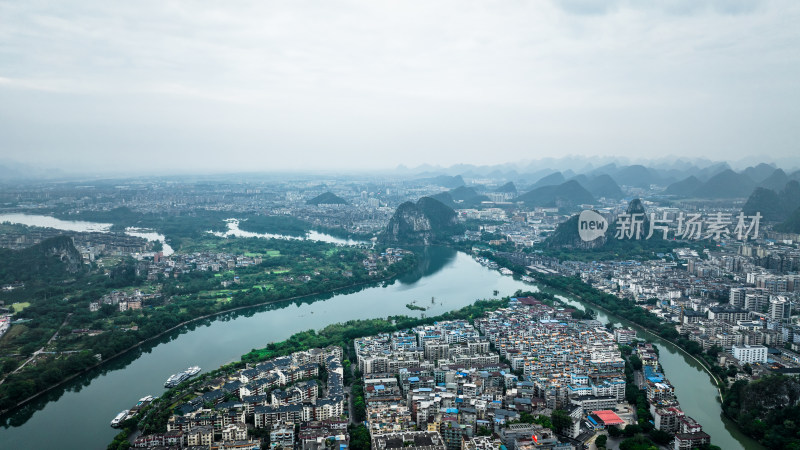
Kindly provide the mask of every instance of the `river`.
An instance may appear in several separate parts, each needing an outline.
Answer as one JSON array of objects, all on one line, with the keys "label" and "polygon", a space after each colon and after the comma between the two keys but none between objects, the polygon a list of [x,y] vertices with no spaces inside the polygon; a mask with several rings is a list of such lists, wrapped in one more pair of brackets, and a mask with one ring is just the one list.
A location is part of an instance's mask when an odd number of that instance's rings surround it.
[{"label": "river", "polygon": [[[17,213],[11,214],[0,214],[0,223],[7,222],[14,224],[20,224],[30,226],[59,229],[61,230],[79,232],[94,232],[107,233],[111,231],[112,224],[81,221],[73,221],[63,220],[49,216],[41,215],[33,215]],[[125,230],[125,234],[142,238],[153,242],[157,241],[163,244],[162,254],[167,257],[175,252],[165,239],[165,236],[150,230],[129,227]]]},{"label": "river", "polygon": [[[227,313],[182,328],[159,340],[111,361],[13,413],[0,421],[0,448],[33,449],[57,447],[64,449],[103,449],[116,433],[108,424],[119,411],[128,408],[145,395],[159,395],[164,392],[163,383],[168,376],[197,364],[206,371],[239,359],[240,355],[271,342],[280,341],[299,331],[322,328],[329,324],[355,319],[375,318],[401,314],[413,316],[439,314],[471,304],[476,299],[491,298],[495,289],[503,296],[513,294],[517,289],[536,290],[534,286],[522,282],[480,265],[467,255],[447,248],[433,247],[425,249],[418,269],[392,282],[320,296],[315,296]],[[699,421],[714,443],[724,449],[755,449],[760,447],[721,416],[720,406],[716,399],[717,392],[709,377],[695,361],[681,353],[670,343],[639,332],[640,337],[656,343],[660,349],[660,359],[684,411]],[[598,321],[620,323],[621,319],[598,312]],[[411,302],[430,309],[424,312],[412,311],[404,306]],[[578,308],[584,305],[574,300],[564,299]]]},{"label": "river", "polygon": [[[477,299],[491,298],[495,289],[505,296],[527,287],[524,283],[503,276],[476,263],[470,256],[450,249],[433,247],[426,250],[419,269],[389,284],[364,288],[355,292],[337,294],[329,298],[312,296],[303,300],[247,309],[222,315],[217,318],[183,330],[118,362],[110,362],[106,370],[98,370],[74,382],[49,397],[33,403],[2,421],[5,428],[0,429],[0,448],[28,449],[49,448],[55,445],[63,449],[103,449],[117,432],[109,426],[110,420],[119,412],[130,407],[140,398],[148,394],[159,395],[164,391],[163,384],[167,376],[197,364],[206,371],[236,360],[251,349],[285,339],[294,333],[352,319],[384,317],[391,315],[436,315],[468,305]],[[431,307],[427,312],[411,311],[405,305],[413,301],[421,307]]]},{"label": "river", "polygon": [[701,424],[704,431],[711,436],[711,442],[724,450],[735,449],[763,449],[761,445],[741,432],[732,421],[722,414],[721,404],[716,400],[719,394],[709,375],[697,361],[687,356],[671,343],[633,326],[631,322],[616,316],[610,316],[593,305],[561,296],[557,296],[563,301],[583,311],[587,306],[597,312],[597,320],[604,324],[612,323],[616,326],[626,326],[637,330],[637,337],[657,345],[659,349],[659,361],[663,367],[665,376],[673,386],[682,410]]},{"label": "river", "polygon": [[255,237],[260,238],[268,238],[295,240],[308,240],[325,242],[340,245],[353,245],[366,244],[367,242],[350,239],[344,239],[340,238],[313,230],[308,231],[304,236],[296,236],[268,233],[259,233],[246,231],[239,228],[240,220],[232,218],[225,220],[227,228],[226,232],[215,232],[209,231],[209,233],[219,237],[240,237],[251,238]]}]

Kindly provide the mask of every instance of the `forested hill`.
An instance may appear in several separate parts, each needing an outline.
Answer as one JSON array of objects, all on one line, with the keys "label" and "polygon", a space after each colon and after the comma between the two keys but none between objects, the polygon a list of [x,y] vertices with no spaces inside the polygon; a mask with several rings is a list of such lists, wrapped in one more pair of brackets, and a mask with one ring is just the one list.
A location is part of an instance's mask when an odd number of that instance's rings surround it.
[{"label": "forested hill", "polygon": [[435,199],[428,197],[422,197],[417,203],[407,202],[400,205],[389,222],[387,228],[381,236],[381,241],[390,244],[419,244],[426,245],[443,241],[455,234],[463,232],[463,228],[458,222],[456,213],[453,209]]},{"label": "forested hill", "polygon": [[333,193],[328,191],[308,200],[306,204],[315,205],[327,204],[342,205],[346,205],[350,203],[338,196]]},{"label": "forested hill", "polygon": [[33,246],[19,250],[12,250],[0,247],[0,284],[4,284],[33,279],[57,279],[80,270],[82,257],[80,253],[75,247],[71,238],[67,236],[57,236],[45,240]]}]

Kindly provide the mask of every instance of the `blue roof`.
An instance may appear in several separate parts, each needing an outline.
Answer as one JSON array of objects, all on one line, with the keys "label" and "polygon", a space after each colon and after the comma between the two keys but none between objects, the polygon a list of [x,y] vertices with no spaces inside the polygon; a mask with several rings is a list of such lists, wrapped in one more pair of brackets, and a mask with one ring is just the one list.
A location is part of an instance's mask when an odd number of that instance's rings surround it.
[{"label": "blue roof", "polygon": [[408,380],[410,382],[418,382],[420,380],[419,377],[409,377]]},{"label": "blue roof", "polygon": [[456,408],[447,408],[446,411],[447,413],[451,413],[458,414],[459,410]]}]

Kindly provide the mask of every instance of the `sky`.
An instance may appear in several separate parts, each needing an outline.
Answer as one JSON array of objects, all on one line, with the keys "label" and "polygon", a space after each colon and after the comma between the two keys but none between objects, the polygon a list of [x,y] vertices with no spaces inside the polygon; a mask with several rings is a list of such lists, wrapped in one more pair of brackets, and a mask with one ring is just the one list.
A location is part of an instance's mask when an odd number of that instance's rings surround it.
[{"label": "sky", "polygon": [[721,0],[383,1],[134,1],[85,0],[76,2],[0,0],[0,160],[62,169],[116,173],[139,171],[247,171],[369,169],[419,165],[492,164],[557,156],[700,157],[716,160],[798,157],[800,147],[800,1]]}]

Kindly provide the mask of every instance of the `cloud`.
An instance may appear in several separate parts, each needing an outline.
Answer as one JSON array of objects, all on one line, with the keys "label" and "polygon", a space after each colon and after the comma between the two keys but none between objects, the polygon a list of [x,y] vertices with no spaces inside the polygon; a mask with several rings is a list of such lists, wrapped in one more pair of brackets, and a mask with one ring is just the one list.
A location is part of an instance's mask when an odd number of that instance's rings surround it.
[{"label": "cloud", "polygon": [[761,0],[653,0],[649,1],[635,0],[609,0],[605,1],[591,0],[553,0],[554,4],[565,12],[570,14],[591,16],[608,14],[626,10],[656,11],[674,15],[688,15],[704,13],[711,13],[729,15],[751,14],[763,7],[765,2]]},{"label": "cloud", "polygon": [[510,160],[567,153],[637,155],[641,152],[745,156],[755,150],[790,155],[800,135],[792,120],[800,103],[800,37],[795,27],[800,19],[800,4],[788,1],[582,1],[465,3],[461,1],[208,2],[154,1],[123,3],[88,1],[67,5],[60,2],[0,2],[0,155],[45,161],[60,152],[70,154],[76,165],[111,166],[110,155],[133,166],[150,157],[166,163],[218,168],[219,154],[230,167],[307,165],[375,167],[408,164]]}]

